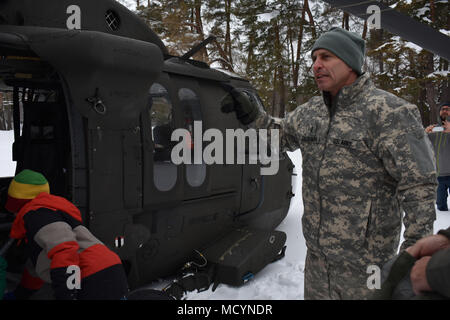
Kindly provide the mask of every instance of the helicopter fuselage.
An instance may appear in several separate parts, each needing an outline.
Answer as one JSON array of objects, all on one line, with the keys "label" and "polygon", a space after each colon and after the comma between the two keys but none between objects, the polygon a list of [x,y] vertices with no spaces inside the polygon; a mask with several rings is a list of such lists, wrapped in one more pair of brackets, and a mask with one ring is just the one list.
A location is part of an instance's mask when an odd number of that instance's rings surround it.
[{"label": "helicopter fuselage", "polygon": [[[248,143],[242,148],[245,161],[207,163],[203,161],[175,164],[171,155],[176,143],[171,134],[179,128],[192,135],[188,148],[204,150],[205,140],[195,138],[194,125],[201,123],[203,130],[213,129],[225,136],[228,129],[246,130],[233,115],[220,112],[220,101],[227,93],[224,83],[245,92],[253,100],[260,103],[256,90],[244,79],[212,69],[203,62],[169,55],[162,41],[135,15],[114,1],[60,1],[2,0],[0,6],[0,90],[12,94],[14,102],[14,131],[13,160],[18,162],[16,172],[29,168],[41,172],[49,179],[52,193],[66,197],[80,209],[85,223],[94,235],[119,254],[126,267],[131,288],[177,271],[187,261],[194,251],[206,249],[235,230],[243,228],[273,231],[287,214],[292,196],[291,188],[292,162],[283,154],[276,164],[276,174],[261,175],[262,163],[251,162]],[[0,179],[4,192],[12,177]],[[228,150],[224,145],[223,153],[225,158]]]}]

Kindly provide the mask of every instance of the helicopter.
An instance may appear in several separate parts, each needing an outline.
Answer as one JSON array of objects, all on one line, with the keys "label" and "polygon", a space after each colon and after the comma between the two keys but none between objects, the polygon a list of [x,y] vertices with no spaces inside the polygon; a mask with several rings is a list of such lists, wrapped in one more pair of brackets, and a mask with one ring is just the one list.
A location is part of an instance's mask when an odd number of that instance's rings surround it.
[{"label": "helicopter", "polygon": [[[169,137],[178,129],[184,129],[193,139],[184,141],[193,151],[206,141],[195,139],[195,124],[201,123],[204,130],[215,129],[224,134],[229,129],[246,129],[233,115],[220,112],[220,101],[230,87],[245,93],[258,106],[263,107],[255,89],[248,81],[236,75],[213,69],[204,62],[193,60],[192,56],[207,45],[210,37],[182,56],[171,56],[160,38],[136,15],[115,1],[59,0],[0,0],[0,91],[13,93],[14,105],[14,131],[13,160],[17,162],[16,173],[27,168],[44,173],[50,183],[52,193],[66,197],[80,209],[85,225],[102,241],[118,254],[126,268],[130,287],[137,288],[161,277],[175,273],[186,264],[207,262],[217,266],[217,281],[233,285],[241,285],[274,259],[282,257],[285,247],[286,235],[276,229],[287,214],[293,194],[290,182],[294,166],[285,154],[280,155],[275,175],[262,175],[263,163],[224,163],[207,164],[201,161],[176,164],[170,159],[175,146]],[[439,55],[448,60],[448,37],[376,1],[324,0],[332,5],[364,19],[370,16],[366,8],[374,3],[382,10],[381,27]],[[0,178],[0,219],[8,220],[8,215],[2,209],[11,177]],[[0,227],[1,239],[7,240],[8,228]],[[250,146],[244,146],[245,156],[250,159]]]},{"label": "helicopter", "polygon": [[[277,174],[261,175],[264,164],[252,161],[207,163],[202,160],[175,164],[170,157],[175,146],[170,138],[175,130],[184,129],[191,137],[183,143],[193,150],[206,143],[193,130],[201,123],[203,130],[213,129],[222,134],[231,129],[246,129],[234,116],[220,112],[221,99],[230,87],[245,93],[253,102],[263,106],[255,88],[246,80],[238,76],[213,69],[204,62],[193,60],[192,56],[209,42],[211,37],[180,57],[170,55],[162,41],[139,17],[117,2],[110,0],[91,1],[87,0],[0,0],[0,91],[12,93],[14,126],[13,161],[17,161],[16,174],[25,168],[40,172],[48,179],[53,194],[67,198],[80,209],[84,223],[94,235],[120,256],[125,268],[131,290],[157,279],[175,273],[187,263],[204,259],[217,267],[216,281],[238,286],[243,284],[266,265],[284,254],[286,234],[275,229],[286,216],[293,196],[291,182],[294,167],[288,156],[282,154],[277,160]],[[11,177],[0,178],[1,200],[1,239],[7,241],[9,216],[3,208]],[[241,152],[248,161],[251,143],[246,143]]]}]

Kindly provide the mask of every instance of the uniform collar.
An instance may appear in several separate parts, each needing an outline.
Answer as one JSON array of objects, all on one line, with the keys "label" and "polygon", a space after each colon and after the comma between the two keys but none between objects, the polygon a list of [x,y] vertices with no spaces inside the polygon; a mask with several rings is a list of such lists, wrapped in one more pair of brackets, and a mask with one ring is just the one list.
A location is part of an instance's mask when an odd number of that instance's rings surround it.
[{"label": "uniform collar", "polygon": [[367,90],[368,86],[372,86],[372,81],[367,73],[364,73],[359,77],[350,85],[342,88],[339,93],[339,98],[343,101],[352,101],[359,95],[363,93]]},{"label": "uniform collar", "polygon": [[[347,86],[343,87],[332,101],[330,93],[325,91],[323,93],[323,99],[326,106],[333,112],[336,107],[338,103],[342,106],[350,105],[354,101],[356,97],[365,92],[369,86],[372,86],[372,82],[369,75],[366,73],[364,73],[356,79],[353,83]],[[344,102],[344,105],[341,103]]]}]

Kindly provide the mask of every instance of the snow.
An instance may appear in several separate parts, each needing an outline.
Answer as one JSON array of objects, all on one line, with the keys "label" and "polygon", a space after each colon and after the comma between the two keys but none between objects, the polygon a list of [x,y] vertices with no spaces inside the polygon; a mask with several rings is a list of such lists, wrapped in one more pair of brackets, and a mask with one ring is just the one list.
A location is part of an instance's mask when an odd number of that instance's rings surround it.
[{"label": "snow", "polygon": [[405,47],[407,47],[414,50],[416,53],[420,53],[422,51],[422,47],[419,46],[411,42],[407,41],[403,42],[405,43]]},{"label": "snow", "polygon": [[447,77],[450,75],[450,71],[446,70],[442,70],[444,71],[436,71],[427,75],[427,78],[431,78],[436,76],[440,76]]},{"label": "snow", "polygon": [[[303,211],[301,175],[301,152],[298,150],[288,154],[295,165],[294,171],[297,175],[293,177],[292,183],[294,196],[287,216],[277,229],[287,234],[287,244],[286,256],[282,259],[267,266],[252,279],[241,287],[236,287],[220,284],[214,292],[210,289],[201,293],[193,292],[187,294],[185,298],[189,300],[302,300],[304,296],[304,263],[306,255],[305,239],[302,234],[301,218]],[[11,148],[14,137],[13,131],[0,131],[0,177],[14,176],[15,164],[11,160]],[[434,224],[434,231],[447,228],[450,224],[450,213],[436,210],[437,218]],[[168,285],[169,281],[158,281],[149,286],[155,289],[161,289]]]},{"label": "snow", "polygon": [[303,299],[304,273],[304,263],[306,256],[306,249],[305,240],[301,231],[301,215],[303,211],[303,204],[301,194],[302,189],[301,180],[301,152],[298,150],[292,153],[288,153],[295,166],[294,173],[298,174],[292,179],[293,192],[296,196],[292,199],[290,208],[287,216],[277,229],[287,234],[286,248],[286,254],[284,258],[267,266],[262,270],[250,281],[240,288],[236,288],[221,283],[213,293],[211,289],[200,293],[192,292],[187,294],[186,299],[191,300],[299,300]]},{"label": "snow", "polygon": [[15,172],[16,162],[12,162],[12,143],[14,140],[14,131],[4,131],[0,130],[0,177],[13,176]]},{"label": "snow", "polygon": [[[402,38],[398,36],[395,36],[391,38],[392,40],[394,45],[399,46],[403,46],[409,48],[413,50],[417,53],[419,53],[422,51],[422,47],[419,46],[409,41],[406,41],[402,39]],[[390,44],[392,44],[392,42],[389,42],[377,48],[376,50],[378,50],[382,49],[385,45]]]},{"label": "snow", "polygon": [[257,15],[258,19],[258,22],[269,22],[273,19],[279,16],[280,14],[281,13],[277,10],[274,10],[270,12],[267,12],[260,14]]},{"label": "snow", "polygon": [[450,36],[450,30],[442,29],[439,30],[439,31],[444,34],[448,36]]},{"label": "snow", "polygon": [[132,10],[132,11],[136,9],[136,1],[132,0],[120,0],[118,2],[120,3],[124,6],[130,10]]},{"label": "snow", "polygon": [[389,42],[383,44],[376,48],[374,51],[377,51],[382,50],[385,46],[392,45],[392,42],[389,41]]},{"label": "snow", "polygon": [[426,7],[422,7],[424,8],[419,8],[417,11],[416,17],[420,17],[427,13],[429,10],[430,12],[430,8]]}]

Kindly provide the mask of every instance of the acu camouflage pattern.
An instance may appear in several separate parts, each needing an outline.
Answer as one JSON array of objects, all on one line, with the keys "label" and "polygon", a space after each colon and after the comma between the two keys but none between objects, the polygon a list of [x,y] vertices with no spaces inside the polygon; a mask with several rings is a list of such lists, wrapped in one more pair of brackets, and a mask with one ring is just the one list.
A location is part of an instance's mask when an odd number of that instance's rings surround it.
[{"label": "acu camouflage pattern", "polygon": [[262,112],[253,125],[259,128],[280,128],[280,146],[283,151],[301,149],[303,161],[303,191],[304,213],[302,218],[303,232],[308,249],[324,256],[331,265],[351,264],[367,278],[365,271],[369,265],[376,265],[380,267],[396,254],[400,238],[402,215],[401,207],[405,212],[404,222],[405,226],[403,249],[425,236],[432,234],[435,217],[434,205],[437,182],[432,146],[424,131],[417,107],[389,93],[375,87],[367,74],[363,74],[351,85],[340,90],[331,116],[323,97],[314,97],[282,119],[274,118]]},{"label": "acu camouflage pattern", "polygon": [[366,268],[355,266],[350,262],[346,262],[336,263],[327,259],[322,254],[316,254],[309,249],[306,258],[304,284],[304,300],[341,300],[362,299],[370,298],[372,291],[368,289],[367,285],[368,275],[366,272]]}]

